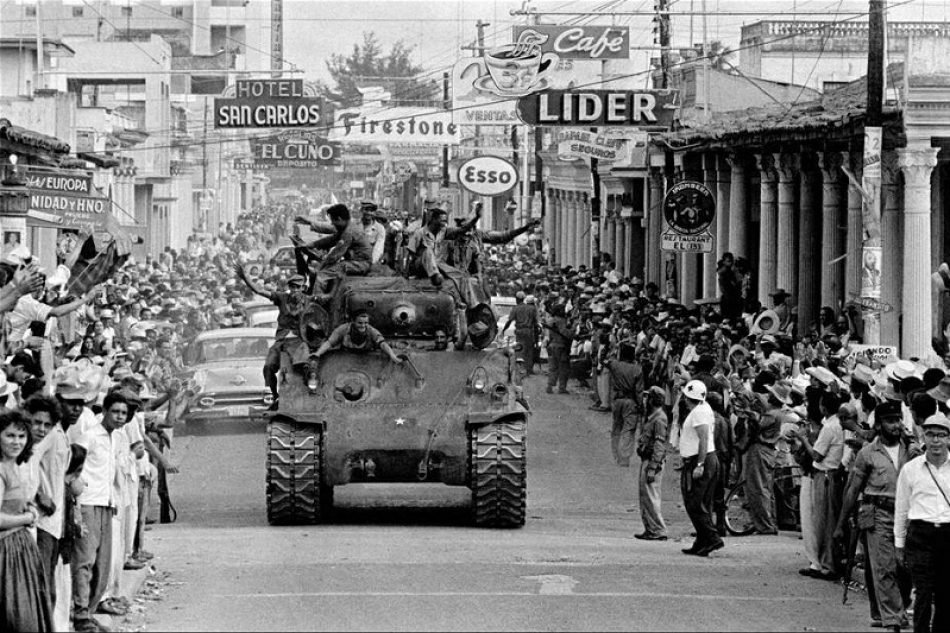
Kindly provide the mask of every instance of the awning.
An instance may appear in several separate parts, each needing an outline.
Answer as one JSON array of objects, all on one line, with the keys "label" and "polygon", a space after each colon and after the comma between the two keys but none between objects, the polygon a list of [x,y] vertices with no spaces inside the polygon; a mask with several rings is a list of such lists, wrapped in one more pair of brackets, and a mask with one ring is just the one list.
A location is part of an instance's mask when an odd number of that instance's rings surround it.
[{"label": "awning", "polygon": [[101,168],[110,168],[117,167],[122,163],[119,159],[105,154],[92,152],[77,152],[77,157],[90,162]]},{"label": "awning", "polygon": [[69,144],[55,137],[43,134],[18,126],[12,125],[8,119],[0,119],[0,139],[7,139],[13,142],[57,153],[68,153],[70,149]]}]

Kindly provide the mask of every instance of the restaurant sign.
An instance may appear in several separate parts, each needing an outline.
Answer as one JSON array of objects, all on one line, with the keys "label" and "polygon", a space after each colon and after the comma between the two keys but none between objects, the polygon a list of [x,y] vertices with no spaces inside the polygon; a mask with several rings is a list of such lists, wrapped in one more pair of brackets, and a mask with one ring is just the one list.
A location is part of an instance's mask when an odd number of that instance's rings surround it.
[{"label": "restaurant sign", "polygon": [[526,34],[539,43],[541,52],[552,52],[564,59],[606,59],[611,58],[624,59],[629,58],[630,42],[629,26],[606,26],[584,25],[570,26],[548,25],[522,25],[513,27],[513,39],[520,40]]}]

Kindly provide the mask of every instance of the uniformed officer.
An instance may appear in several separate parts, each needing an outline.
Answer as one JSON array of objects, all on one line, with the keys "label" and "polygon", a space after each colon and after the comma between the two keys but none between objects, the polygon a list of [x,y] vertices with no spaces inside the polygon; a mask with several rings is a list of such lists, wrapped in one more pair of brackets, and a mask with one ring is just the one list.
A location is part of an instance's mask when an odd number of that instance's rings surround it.
[{"label": "uniformed officer", "polygon": [[858,529],[862,531],[861,539],[868,557],[873,580],[873,590],[868,589],[872,624],[897,630],[908,623],[903,607],[909,600],[910,582],[909,573],[898,565],[893,538],[895,494],[899,472],[906,462],[920,454],[919,447],[906,435],[902,433],[902,413],[900,401],[887,400],[874,409],[878,436],[859,451],[852,466],[835,535],[835,540],[844,539],[847,520],[858,505]]},{"label": "uniformed officer", "polygon": [[641,397],[644,387],[644,380],[641,364],[635,361],[635,351],[632,345],[620,344],[618,359],[608,359],[605,363],[609,373],[611,386],[614,394],[613,409],[613,424],[611,434],[611,447],[615,462],[622,467],[627,467],[634,450],[634,439],[639,419],[642,413]]}]

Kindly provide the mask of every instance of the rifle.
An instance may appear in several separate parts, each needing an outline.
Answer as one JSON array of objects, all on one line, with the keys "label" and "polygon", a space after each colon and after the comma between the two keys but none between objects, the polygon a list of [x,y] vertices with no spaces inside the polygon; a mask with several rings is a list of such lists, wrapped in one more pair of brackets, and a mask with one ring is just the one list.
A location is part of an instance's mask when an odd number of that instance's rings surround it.
[{"label": "rifle", "polygon": [[855,564],[855,560],[857,545],[861,534],[853,515],[848,520],[849,531],[848,536],[849,539],[846,554],[846,561],[842,583],[843,587],[842,604],[847,604],[847,601],[852,573]]}]

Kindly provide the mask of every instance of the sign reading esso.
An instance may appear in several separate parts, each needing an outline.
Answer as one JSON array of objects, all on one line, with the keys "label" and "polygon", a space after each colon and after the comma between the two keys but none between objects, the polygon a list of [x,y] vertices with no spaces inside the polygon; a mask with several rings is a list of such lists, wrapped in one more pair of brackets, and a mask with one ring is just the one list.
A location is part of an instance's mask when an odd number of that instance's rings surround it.
[{"label": "sign reading esso", "polygon": [[506,192],[514,188],[518,182],[518,171],[515,165],[505,159],[494,156],[478,156],[467,160],[460,165],[458,175],[458,182],[461,187],[474,194],[485,196],[495,196]]}]

